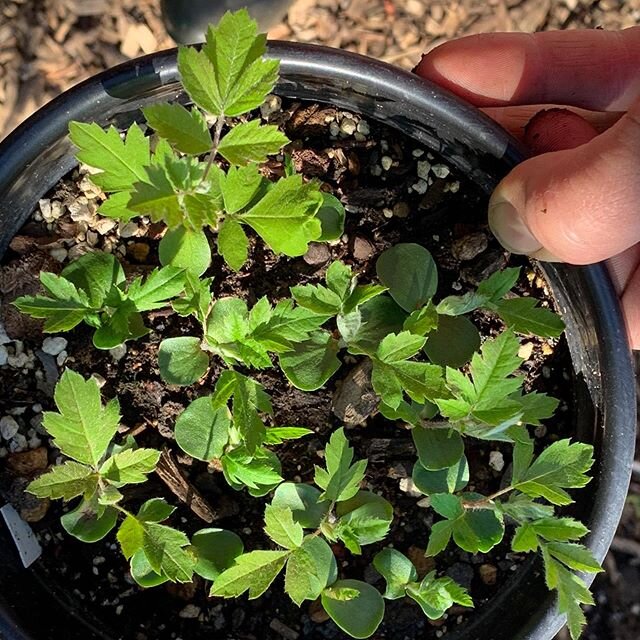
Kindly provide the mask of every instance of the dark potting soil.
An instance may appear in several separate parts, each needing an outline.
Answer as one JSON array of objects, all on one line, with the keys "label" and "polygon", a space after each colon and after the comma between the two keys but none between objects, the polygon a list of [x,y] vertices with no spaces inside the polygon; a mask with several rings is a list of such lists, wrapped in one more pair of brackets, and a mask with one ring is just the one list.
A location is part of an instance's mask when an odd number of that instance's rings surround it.
[{"label": "dark potting soil", "polygon": [[[129,276],[155,267],[161,228],[144,221],[117,226],[94,215],[100,196],[82,171],[74,170],[40,204],[40,209],[15,237],[0,273],[1,317],[11,342],[5,340],[8,363],[0,368],[0,386],[13,392],[0,398],[0,416],[11,415],[19,425],[24,441],[0,443],[0,490],[32,524],[45,550],[33,569],[82,613],[99,619],[101,629],[123,640],[205,639],[317,639],[346,638],[316,603],[296,607],[284,592],[282,576],[258,601],[207,599],[208,585],[197,576],[192,584],[140,589],[131,579],[113,533],[103,541],[89,546],[67,536],[58,521],[64,507],[24,495],[27,480],[59,457],[40,428],[41,411],[53,409],[52,391],[63,365],[102,381],[104,398],[119,397],[122,413],[121,437],[134,434],[139,445],[164,448],[179,467],[186,483],[197,490],[217,519],[209,525],[182,503],[171,522],[189,534],[208,525],[229,528],[242,536],[247,551],[271,546],[261,528],[266,497],[259,500],[231,489],[217,470],[180,452],[173,439],[174,420],[193,399],[210,392],[223,366],[216,361],[205,379],[185,389],[163,383],[156,364],[160,339],[180,335],[199,335],[196,323],[166,311],[148,313],[149,335],[115,352],[96,351],[91,342],[92,329],[82,326],[62,335],[68,342],[62,355],[45,353],[40,324],[18,315],[9,305],[16,296],[36,291],[39,270],[60,270],[64,262],[92,248],[118,253]],[[347,206],[345,233],[339,242],[312,246],[305,257],[294,259],[276,256],[252,236],[249,263],[237,274],[228,269],[217,255],[207,276],[213,276],[213,296],[240,295],[251,305],[264,294],[273,302],[288,296],[290,285],[321,282],[329,262],[339,259],[353,266],[362,283],[375,279],[375,260],[383,250],[399,242],[420,242],[432,252],[440,270],[439,297],[465,291],[508,263],[509,258],[486,229],[485,198],[462,176],[400,134],[329,107],[291,102],[262,114],[282,126],[293,141],[289,149],[298,172],[317,178]],[[363,425],[348,427],[347,434],[358,456],[370,458],[365,485],[394,504],[395,520],[385,542],[364,547],[362,556],[354,556],[339,545],[333,546],[343,577],[363,579],[383,590],[383,581],[371,566],[374,554],[389,543],[412,558],[421,576],[434,568],[470,588],[477,610],[488,601],[526,558],[509,552],[509,538],[489,553],[472,556],[452,545],[434,561],[423,556],[434,514],[411,490],[411,469],[416,457],[409,431],[368,410]],[[325,388],[311,393],[294,390],[277,368],[254,374],[273,398],[273,424],[306,426],[315,435],[276,447],[286,480],[310,482],[332,430],[343,424],[331,407],[335,396],[344,390],[359,359],[343,355],[343,366]],[[562,400],[555,418],[534,433],[541,446],[573,432],[572,368],[565,342],[526,338],[521,349],[526,388],[547,392]],[[438,621],[429,621],[412,601],[386,601],[386,616],[374,639],[438,638],[475,613],[458,606]],[[466,448],[472,475],[469,489],[485,494],[497,490],[509,470],[510,449],[499,444],[467,440]],[[509,261],[523,266],[518,292],[551,302],[545,282],[526,261]],[[181,504],[165,483],[156,477],[126,494],[133,508],[149,497],[161,495],[174,504]],[[485,337],[503,328],[498,319],[478,310],[471,317]],[[284,162],[275,158],[264,169],[269,176],[283,175]]]}]

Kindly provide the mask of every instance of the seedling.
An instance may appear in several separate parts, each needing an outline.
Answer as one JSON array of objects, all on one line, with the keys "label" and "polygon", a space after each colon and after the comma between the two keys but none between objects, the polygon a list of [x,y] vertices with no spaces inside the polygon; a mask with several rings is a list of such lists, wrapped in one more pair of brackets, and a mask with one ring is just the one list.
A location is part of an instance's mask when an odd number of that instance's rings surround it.
[{"label": "seedling", "polygon": [[170,266],[154,270],[143,280],[140,276],[128,285],[122,267],[113,255],[106,253],[88,253],[74,261],[63,269],[60,276],[49,272],[41,272],[40,280],[48,295],[26,296],[19,297],[14,303],[20,311],[32,317],[45,319],[44,332],[51,333],[69,331],[82,322],[96,328],[93,339],[94,345],[100,349],[110,349],[130,340],[140,338],[148,333],[141,313],[170,306],[170,299],[177,297],[185,288],[185,270]]},{"label": "seedling", "polygon": [[[198,333],[163,339],[159,349],[159,369],[167,384],[200,386],[206,391],[186,408],[175,423],[175,442],[189,455],[221,471],[230,486],[258,497],[274,494],[265,511],[265,533],[277,548],[245,550],[237,534],[219,529],[202,529],[191,538],[169,525],[174,508],[155,497],[134,511],[127,508],[127,485],[145,482],[159,460],[159,451],[138,447],[131,438],[115,444],[120,418],[116,399],[102,406],[97,382],[66,370],[56,388],[57,413],[45,413],[43,425],[68,461],[32,482],[28,489],[37,496],[82,501],[61,519],[67,532],[87,542],[98,541],[119,525],[117,536],[135,581],[144,586],[191,581],[195,572],[211,582],[211,596],[259,598],[284,569],[284,589],[296,604],[318,599],[339,627],[356,639],[372,636],[384,617],[384,599],[412,598],[430,619],[439,619],[454,604],[473,607],[470,595],[451,579],[432,572],[419,580],[415,566],[398,549],[384,548],[375,557],[374,566],[387,582],[384,596],[368,583],[341,576],[332,548],[337,544],[358,555],[364,546],[384,541],[393,523],[393,507],[382,495],[362,489],[368,461],[355,459],[342,428],[333,432],[324,452],[325,467],[315,467],[314,485],[285,482],[274,446],[312,433],[304,427],[274,425],[271,399],[252,372],[276,366],[302,392],[322,388],[342,366],[341,356],[371,361],[371,382],[382,416],[411,430],[417,456],[412,478],[440,519],[424,535],[427,556],[438,556],[452,541],[467,553],[486,553],[503,540],[507,523],[516,525],[511,545],[515,553],[540,552],[548,587],[559,592],[558,609],[568,616],[571,636],[577,638],[585,619],[579,604],[593,602],[584,582],[572,571],[599,572],[598,563],[579,541],[588,531],[582,524],[555,511],[573,502],[569,490],[585,487],[593,460],[592,446],[560,439],[537,454],[527,428],[552,416],[559,402],[543,393],[524,393],[518,333],[557,338],[564,329],[561,319],[534,299],[512,295],[520,269],[506,269],[489,277],[472,292],[438,299],[438,267],[427,249],[416,243],[401,243],[380,254],[376,266],[378,282],[361,283],[351,266],[335,260],[327,269],[324,284],[293,286],[290,297],[273,302],[264,296],[251,307],[240,297],[213,298],[210,278],[201,278],[211,263],[210,235],[228,266],[237,271],[247,262],[255,233],[275,252],[294,257],[306,253],[310,241],[333,240],[341,236],[345,212],[338,200],[291,171],[291,163],[278,155],[285,176],[272,183],[263,176],[259,166],[289,143],[277,127],[246,118],[276,86],[279,61],[265,58],[265,40],[245,11],[227,14],[209,33],[202,49],[182,47],[177,65],[192,107],[162,103],[142,109],[151,135],[135,122],[122,137],[113,127],[105,131],[96,124],[71,123],[70,132],[79,159],[97,170],[91,179],[109,195],[99,213],[124,220],[143,215],[168,227],[158,247],[161,267],[127,285],[122,268],[110,254],[91,253],[73,262],[58,276],[46,272],[40,277],[48,295],[19,298],[17,308],[45,321],[45,332],[68,331],[83,321],[96,328],[94,345],[106,349],[146,334],[141,313],[171,305],[175,313],[197,319]],[[471,474],[464,447],[467,438],[499,442],[513,457],[510,483],[489,496],[466,490]],[[473,318],[478,308],[495,315],[501,330],[482,341]],[[214,381],[206,379],[212,363],[224,368]]]}]

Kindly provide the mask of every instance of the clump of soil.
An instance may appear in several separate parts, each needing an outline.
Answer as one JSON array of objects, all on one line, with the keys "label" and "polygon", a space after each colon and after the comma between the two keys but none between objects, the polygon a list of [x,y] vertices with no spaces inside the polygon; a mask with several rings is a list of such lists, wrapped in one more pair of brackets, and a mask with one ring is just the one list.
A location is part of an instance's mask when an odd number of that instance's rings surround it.
[{"label": "clump of soil", "polygon": [[[105,398],[119,396],[123,415],[121,437],[133,434],[140,445],[164,448],[169,480],[156,477],[126,494],[133,506],[160,494],[179,507],[172,523],[189,534],[206,525],[202,517],[240,534],[248,550],[270,546],[261,528],[265,502],[232,490],[217,471],[179,451],[172,436],[175,419],[192,400],[211,391],[223,364],[215,361],[206,378],[186,389],[166,385],[158,375],[157,352],[161,338],[198,333],[195,323],[166,310],[147,314],[151,334],[122,348],[99,352],[91,344],[92,329],[81,326],[61,336],[44,337],[39,323],[18,315],[10,303],[19,295],[36,292],[40,270],[58,271],[70,260],[90,250],[110,251],[118,256],[130,277],[157,266],[157,246],[163,229],[144,218],[123,225],[95,214],[102,196],[83,168],[73,171],[48,194],[14,240],[0,272],[1,316],[5,332],[0,332],[0,385],[14,393],[1,398],[0,491],[32,523],[45,552],[32,570],[96,618],[117,637],[139,640],[180,638],[313,639],[345,637],[316,603],[297,608],[283,591],[282,577],[258,601],[209,599],[204,581],[141,590],[132,580],[113,534],[94,546],[81,543],[63,533],[58,519],[64,508],[23,494],[28,479],[60,459],[41,426],[42,411],[53,409],[52,390],[64,366],[99,380]],[[207,276],[213,276],[213,296],[240,295],[252,304],[264,294],[273,302],[287,296],[292,285],[321,282],[332,259],[350,263],[363,283],[375,279],[375,260],[383,250],[401,241],[420,242],[432,252],[440,270],[438,297],[465,291],[507,264],[509,257],[488,232],[484,219],[485,197],[440,159],[395,132],[359,116],[316,104],[270,102],[262,109],[263,118],[281,125],[293,142],[288,150],[299,173],[318,179],[347,206],[345,233],[335,244],[312,244],[307,254],[298,260],[275,255],[252,235],[249,261],[239,273],[231,272],[216,255]],[[358,456],[370,458],[365,487],[380,493],[395,506],[395,518],[387,541],[365,547],[361,557],[347,553],[339,544],[334,546],[341,573],[383,587],[382,580],[370,565],[374,554],[389,543],[411,557],[422,576],[434,568],[470,588],[478,611],[524,561],[504,542],[489,553],[472,556],[453,546],[434,560],[423,557],[434,514],[409,480],[416,456],[409,431],[374,414],[370,388],[357,386],[360,361],[344,355],[342,368],[325,388],[309,394],[292,388],[277,368],[254,374],[272,397],[275,424],[308,426],[315,435],[277,447],[286,480],[309,482],[332,430],[343,424],[344,411],[337,409],[347,393],[349,438]],[[572,432],[571,364],[565,343],[527,337],[521,347],[526,390],[541,390],[562,399],[555,420],[534,432],[540,445]],[[374,638],[437,638],[466,620],[474,612],[458,607],[435,623],[426,619],[416,605],[403,600],[386,602],[387,613]],[[472,473],[470,490],[487,493],[498,489],[509,466],[510,450],[496,443],[468,441],[466,450]],[[545,283],[525,262],[518,293],[551,301]],[[503,328],[494,317],[477,310],[472,319],[486,337]],[[190,508],[173,496],[185,483],[199,494],[199,502]],[[277,156],[264,167],[268,176],[282,175],[285,159]]]}]

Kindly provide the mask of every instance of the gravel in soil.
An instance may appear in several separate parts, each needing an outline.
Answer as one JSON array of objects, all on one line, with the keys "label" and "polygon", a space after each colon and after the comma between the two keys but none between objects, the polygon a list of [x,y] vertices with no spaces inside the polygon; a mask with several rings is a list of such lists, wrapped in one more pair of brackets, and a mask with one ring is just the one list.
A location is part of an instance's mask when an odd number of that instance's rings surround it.
[{"label": "gravel in soil", "polygon": [[[204,581],[142,590],[131,580],[113,534],[101,543],[85,545],[63,534],[59,521],[62,507],[24,495],[27,480],[61,459],[41,427],[42,411],[53,409],[52,390],[64,366],[97,378],[106,397],[119,396],[123,415],[121,435],[134,434],[140,445],[168,448],[187,480],[218,517],[215,524],[239,532],[248,550],[270,546],[261,528],[265,501],[228,488],[219,471],[180,452],[173,441],[174,419],[194,399],[209,392],[223,364],[215,361],[206,378],[186,389],[168,386],[161,381],[157,366],[157,347],[163,337],[193,334],[198,330],[194,322],[165,311],[148,314],[149,336],[120,348],[100,352],[91,345],[91,330],[83,325],[62,336],[43,336],[40,324],[16,315],[10,303],[19,295],[37,290],[40,270],[59,271],[69,260],[93,249],[112,252],[120,258],[130,278],[157,265],[157,247],[162,230],[145,219],[120,225],[95,213],[103,194],[90,183],[85,167],[74,171],[47,195],[16,237],[0,271],[1,317],[5,329],[0,334],[0,386],[13,389],[12,397],[0,397],[0,490],[34,527],[45,549],[36,568],[56,590],[73,583],[69,598],[78,600],[119,637],[139,640],[173,638],[345,638],[316,603],[298,609],[283,592],[281,577],[259,601],[207,599]],[[290,285],[320,282],[330,261],[340,259],[351,265],[364,283],[375,278],[375,261],[380,252],[398,242],[418,240],[432,252],[440,268],[439,296],[463,292],[509,262],[483,222],[484,197],[442,161],[380,125],[329,107],[291,102],[280,104],[262,109],[262,116],[281,125],[293,141],[289,149],[297,171],[317,178],[346,205],[347,219],[343,238],[329,245],[311,245],[308,253],[298,260],[275,256],[252,236],[249,261],[240,273],[233,273],[217,255],[208,274],[214,278],[213,295],[240,295],[251,304],[265,294],[273,302],[287,296]],[[276,368],[255,374],[274,400],[273,424],[295,424],[311,428],[315,435],[278,447],[286,480],[310,481],[332,430],[342,424],[335,411],[337,396],[360,375],[355,399],[368,401],[368,407],[358,406],[347,434],[359,457],[370,457],[366,485],[392,502],[396,516],[387,542],[366,547],[362,556],[353,556],[338,545],[334,547],[341,573],[382,587],[382,580],[370,565],[377,550],[390,543],[413,558],[422,576],[434,567],[470,588],[478,609],[524,561],[503,543],[489,553],[473,557],[452,546],[435,560],[423,557],[433,513],[409,481],[415,454],[409,432],[372,413],[371,391],[359,360],[345,355],[342,368],[326,388],[309,394],[293,389]],[[521,348],[526,389],[543,390],[563,400],[555,421],[535,433],[541,445],[572,432],[571,366],[565,343],[528,337]],[[459,606],[439,621],[428,621],[413,603],[388,601],[385,620],[375,635],[376,639],[438,637],[473,614]],[[468,442],[467,453],[472,471],[471,491],[496,491],[509,467],[509,449],[495,443]],[[133,505],[158,494],[177,504],[167,485],[155,478],[126,495]],[[543,279],[525,262],[519,292],[550,301]],[[205,524],[183,504],[172,523],[190,534]],[[502,328],[495,318],[476,311],[472,318],[486,337]],[[264,167],[268,176],[282,175],[284,158],[278,156]]]}]

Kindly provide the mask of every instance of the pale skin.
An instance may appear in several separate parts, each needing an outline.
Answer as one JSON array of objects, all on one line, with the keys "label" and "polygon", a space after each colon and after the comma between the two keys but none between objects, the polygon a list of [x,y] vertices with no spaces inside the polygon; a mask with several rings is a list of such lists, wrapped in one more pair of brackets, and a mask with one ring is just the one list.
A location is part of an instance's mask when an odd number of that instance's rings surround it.
[{"label": "pale skin", "polygon": [[622,31],[560,31],[531,34],[501,33],[471,36],[445,43],[424,56],[414,72],[445,87],[479,107],[531,147],[536,156],[520,164],[499,184],[489,202],[489,223],[495,235],[508,250],[540,259],[585,264],[606,260],[621,301],[631,346],[640,350],[640,26]]}]

